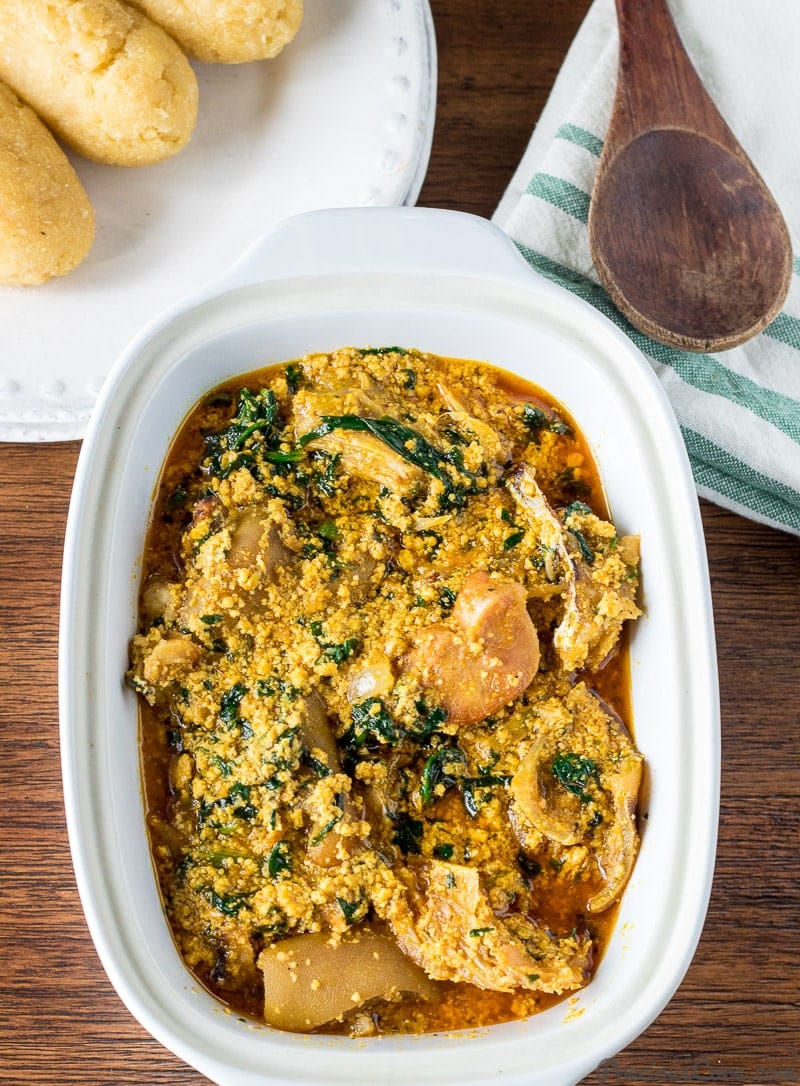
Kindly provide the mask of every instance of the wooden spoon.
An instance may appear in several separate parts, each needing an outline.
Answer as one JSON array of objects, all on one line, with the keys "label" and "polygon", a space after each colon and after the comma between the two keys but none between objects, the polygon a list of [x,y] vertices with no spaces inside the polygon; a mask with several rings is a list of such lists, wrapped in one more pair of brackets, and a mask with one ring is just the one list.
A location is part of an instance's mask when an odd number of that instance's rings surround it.
[{"label": "wooden spoon", "polygon": [[682,45],[664,0],[616,0],[620,37],[620,55],[614,107],[593,190],[589,218],[590,247],[599,278],[615,304],[635,326],[657,341],[695,351],[716,351],[735,347],[760,331],[778,314],[788,291],[791,272],[791,244],[784,219],[768,189],[707,94]]}]

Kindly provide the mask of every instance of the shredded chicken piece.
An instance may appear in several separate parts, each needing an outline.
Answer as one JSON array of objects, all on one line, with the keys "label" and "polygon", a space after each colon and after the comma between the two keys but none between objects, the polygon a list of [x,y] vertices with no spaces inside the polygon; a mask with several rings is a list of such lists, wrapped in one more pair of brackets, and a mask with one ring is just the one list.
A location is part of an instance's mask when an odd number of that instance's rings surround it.
[{"label": "shredded chicken piece", "polygon": [[[336,430],[315,440],[314,446],[339,457],[341,468],[353,477],[374,481],[396,493],[403,495],[410,493],[421,481],[424,472],[390,448],[374,434],[347,430]],[[316,392],[300,390],[293,401],[295,435],[299,439],[316,428],[325,416],[359,415],[365,417],[379,417],[382,413],[379,406],[359,390]]]},{"label": "shredded chicken piece", "polygon": [[568,586],[573,577],[573,568],[565,542],[563,526],[537,483],[534,470],[531,466],[523,464],[515,468],[507,480],[507,488],[531,522],[540,545],[545,552],[544,557],[545,569],[548,580],[554,583],[559,582]]},{"label": "shredded chicken piece", "polygon": [[510,442],[504,437],[483,417],[477,417],[481,408],[470,405],[464,396],[442,382],[437,385],[437,390],[445,403],[456,425],[472,434],[482,449],[485,463],[500,466],[507,464],[511,457]]},{"label": "shredded chicken piece", "polygon": [[638,558],[638,537],[628,536],[618,539],[612,524],[602,520],[589,511],[575,514],[567,510],[563,522],[552,509],[536,481],[533,468],[522,464],[509,477],[508,489],[531,520],[544,552],[545,569],[549,580],[562,584],[564,606],[562,616],[552,641],[565,671],[600,667],[617,645],[624,621],[642,614],[635,602]]},{"label": "shredded chicken piece", "polygon": [[465,982],[487,990],[511,991],[519,988],[557,993],[580,988],[586,981],[590,964],[591,943],[577,935],[557,937],[520,914],[500,919],[492,910],[476,869],[437,861],[422,861],[412,867],[417,884],[408,891],[408,910],[397,909],[389,920],[401,950],[421,966],[432,979]]},{"label": "shredded chicken piece", "polygon": [[[599,668],[617,646],[624,621],[638,617],[642,613],[635,602],[639,545],[638,536],[627,536],[617,541],[614,554],[604,558],[597,552],[592,552],[593,560],[590,564],[577,544],[570,543],[571,559],[574,575],[569,585],[564,616],[554,636],[554,645],[566,670],[576,670],[581,667]],[[593,514],[580,517],[583,539],[594,545],[594,530],[607,525]],[[569,515],[565,521],[569,525],[575,518]]]}]

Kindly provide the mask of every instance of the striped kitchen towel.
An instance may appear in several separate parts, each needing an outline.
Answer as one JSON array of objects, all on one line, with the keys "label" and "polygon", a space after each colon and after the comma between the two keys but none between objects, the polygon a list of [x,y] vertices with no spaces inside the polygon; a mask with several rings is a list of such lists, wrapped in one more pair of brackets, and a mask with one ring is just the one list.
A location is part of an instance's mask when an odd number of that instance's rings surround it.
[{"label": "striped kitchen towel", "polygon": [[[521,163],[493,218],[536,270],[591,303],[624,330],[650,361],[670,400],[682,430],[699,494],[714,502],[769,525],[800,535],[800,260],[794,259],[794,273],[785,309],[765,331],[739,348],[713,355],[692,354],[658,344],[633,328],[618,312],[598,282],[589,251],[587,224],[590,194],[610,114],[616,80],[618,42],[613,0],[595,0],[568,54]],[[685,46],[718,107],[773,192],[787,220],[795,253],[800,252],[800,14],[796,0],[670,0],[670,7]]]}]

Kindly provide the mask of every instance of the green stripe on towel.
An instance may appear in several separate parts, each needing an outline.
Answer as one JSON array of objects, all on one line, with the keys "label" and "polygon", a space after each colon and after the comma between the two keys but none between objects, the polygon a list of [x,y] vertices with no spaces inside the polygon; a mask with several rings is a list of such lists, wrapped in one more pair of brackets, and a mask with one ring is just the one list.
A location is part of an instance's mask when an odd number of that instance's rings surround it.
[{"label": "green stripe on towel", "polygon": [[669,366],[684,382],[701,391],[719,396],[759,417],[800,444],[800,411],[796,400],[760,385],[724,366],[715,356],[685,352],[657,343],[634,328],[617,310],[602,287],[575,271],[518,242],[517,247],[528,262],[542,274],[566,287],[602,312],[627,334],[641,351],[657,362]]},{"label": "green stripe on towel", "polygon": [[572,124],[563,124],[556,133],[556,138],[570,142],[586,150],[599,157],[603,148],[603,140],[587,130]]},{"label": "green stripe on towel", "polygon": [[708,439],[687,427],[680,427],[688,451],[696,484],[723,496],[741,506],[752,510],[764,518],[779,523],[793,532],[800,533],[800,494],[791,488],[757,471],[750,466],[719,447]]},{"label": "green stripe on towel", "polygon": [[571,183],[548,174],[537,173],[532,180],[526,190],[528,194],[543,200],[577,219],[584,224],[588,224],[588,219],[590,199],[589,195]]},{"label": "green stripe on towel", "polygon": [[782,311],[764,330],[764,334],[800,351],[800,320]]}]

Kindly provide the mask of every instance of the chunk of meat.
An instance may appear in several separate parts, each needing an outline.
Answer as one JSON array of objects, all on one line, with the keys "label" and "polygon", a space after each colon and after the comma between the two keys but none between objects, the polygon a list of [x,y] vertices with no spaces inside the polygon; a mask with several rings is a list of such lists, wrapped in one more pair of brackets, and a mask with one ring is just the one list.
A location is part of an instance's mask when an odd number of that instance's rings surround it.
[{"label": "chunk of meat", "polygon": [[402,664],[403,671],[416,677],[434,704],[447,710],[449,722],[459,725],[477,723],[519,696],[529,685],[536,673],[539,662],[538,634],[527,612],[525,589],[518,582],[497,582],[483,571],[475,571],[465,580],[452,612],[452,626],[434,624],[419,631],[412,648]]},{"label": "chunk of meat", "polygon": [[[590,528],[584,522],[582,535],[593,561],[589,563],[577,543],[570,544],[574,575],[568,587],[564,615],[554,635],[554,646],[566,670],[576,670],[582,667],[598,669],[611,654],[618,643],[624,621],[642,614],[635,601],[640,538],[633,536],[623,537],[615,547],[616,553],[604,556],[591,550],[595,540]],[[594,522],[595,527],[609,524],[591,515],[581,520]]]},{"label": "chunk of meat", "polygon": [[225,511],[224,505],[216,495],[209,495],[197,500],[192,508],[192,516],[189,528],[195,528],[202,524],[207,531],[218,531],[224,521]]},{"label": "chunk of meat", "polygon": [[340,583],[347,587],[351,604],[357,606],[365,602],[373,591],[373,577],[378,566],[378,562],[369,552],[366,548],[360,549],[356,548],[354,560],[343,567],[336,577],[336,584]]},{"label": "chunk of meat", "polygon": [[[364,847],[363,834],[348,832],[355,823],[362,824],[362,805],[346,790],[341,792],[341,817],[334,825],[324,822],[313,825],[309,832],[308,859],[318,867],[327,868],[336,866]],[[321,697],[315,693],[303,700],[302,707],[305,719],[301,727],[301,735],[305,746],[309,753],[326,767],[334,777],[343,774],[337,745],[329,722],[325,705]]]},{"label": "chunk of meat", "polygon": [[524,843],[524,823],[518,821],[520,816],[551,841],[563,846],[584,844],[593,855],[604,886],[587,900],[587,910],[598,913],[612,904],[622,892],[631,873],[638,850],[636,814],[643,759],[633,745],[620,719],[581,682],[570,692],[563,705],[557,702],[541,706],[537,719],[537,735],[510,783],[512,822]]},{"label": "chunk of meat", "polygon": [[476,869],[437,861],[422,861],[412,867],[417,884],[409,890],[407,910],[397,906],[389,920],[401,950],[421,966],[430,978],[473,984],[485,990],[504,991],[525,989],[556,993],[580,988],[588,978],[591,949],[590,941],[575,934],[560,939],[522,915],[498,918],[492,910]]},{"label": "chunk of meat", "polygon": [[256,507],[249,507],[243,511],[231,534],[231,544],[227,556],[227,564],[232,569],[257,569],[269,579],[273,579],[279,566],[286,563],[290,557],[290,553],[281,541],[277,525]]},{"label": "chunk of meat", "polygon": [[346,1014],[376,999],[394,999],[404,992],[425,999],[434,998],[436,987],[420,968],[404,956],[392,938],[367,926],[346,935],[340,942],[331,942],[328,933],[304,934],[285,938],[266,948],[257,960],[264,977],[264,1017],[267,1024],[283,1030],[306,1032],[331,1022],[342,1020]]},{"label": "chunk of meat", "polygon": [[162,577],[156,576],[149,580],[142,594],[141,606],[143,615],[151,621],[160,617],[169,622],[174,621],[176,616],[175,603],[176,595],[179,590],[178,586],[173,585]]},{"label": "chunk of meat", "polygon": [[509,477],[508,488],[531,522],[538,539],[548,580],[563,585],[563,611],[552,642],[562,664],[566,671],[600,667],[617,645],[624,621],[636,617],[641,613],[635,602],[637,583],[638,537],[629,536],[617,539],[614,525],[597,517],[589,511],[574,513],[567,510],[563,523],[552,509],[538,485],[532,467],[522,464]]},{"label": "chunk of meat", "polygon": [[571,725],[571,718],[565,707],[556,701],[539,706],[536,725],[539,730],[536,738],[521,761],[510,783],[512,802],[510,813],[512,824],[518,826],[520,843],[525,844],[524,826],[518,824],[518,815],[522,814],[532,826],[550,840],[564,847],[569,847],[582,842],[589,832],[587,824],[593,813],[579,797],[560,785],[552,770],[555,757],[554,736],[568,735]]},{"label": "chunk of meat", "polygon": [[169,635],[157,642],[143,661],[142,673],[146,681],[154,686],[160,686],[176,681],[195,665],[203,653],[202,648],[189,638],[178,635]]},{"label": "chunk of meat", "polygon": [[396,681],[391,662],[388,657],[383,654],[375,654],[371,659],[352,674],[348,682],[347,695],[348,701],[353,704],[363,701],[368,698],[382,698],[390,692]]},{"label": "chunk of meat", "polygon": [[605,879],[605,886],[587,901],[587,910],[598,913],[609,907],[620,897],[630,877],[639,847],[639,837],[636,825],[636,816],[643,764],[641,756],[635,754],[621,762],[616,771],[608,775],[606,783],[612,798],[614,818],[602,834],[602,845],[597,854],[598,865]]},{"label": "chunk of meat", "polygon": [[[291,553],[282,542],[278,526],[263,507],[253,505],[231,515],[226,522],[219,522],[216,534],[192,554],[178,613],[178,621],[182,627],[191,631],[201,641],[212,635],[224,639],[236,634],[241,616],[257,613],[262,603],[262,588],[276,579],[278,569],[290,561]],[[210,624],[208,616],[216,616]]]},{"label": "chunk of meat", "polygon": [[234,924],[227,924],[219,928],[213,941],[215,945],[217,959],[212,971],[212,976],[219,989],[235,991],[254,987],[258,979],[258,972],[252,942],[247,932]]},{"label": "chunk of meat", "polygon": [[329,721],[325,704],[318,693],[314,693],[302,700],[301,707],[304,717],[301,727],[301,735],[305,748],[325,764],[332,773],[342,773],[338,748]]}]

